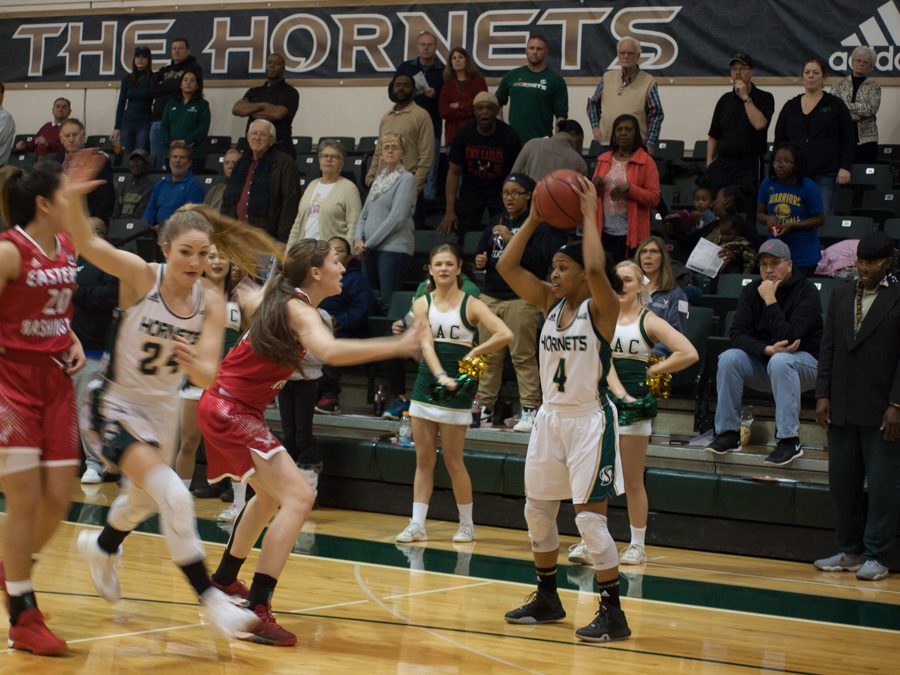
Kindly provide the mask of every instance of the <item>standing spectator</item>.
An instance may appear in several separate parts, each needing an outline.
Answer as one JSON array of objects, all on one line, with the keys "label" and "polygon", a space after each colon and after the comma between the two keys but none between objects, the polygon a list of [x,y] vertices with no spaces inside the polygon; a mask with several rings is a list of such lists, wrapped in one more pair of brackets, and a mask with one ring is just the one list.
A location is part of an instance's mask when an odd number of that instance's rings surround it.
[{"label": "standing spectator", "polygon": [[133,218],[142,217],[149,202],[154,183],[148,176],[151,164],[151,160],[149,152],[143,149],[134,149],[129,156],[130,178],[116,187],[116,203],[113,218]]},{"label": "standing spectator", "polygon": [[584,140],[584,132],[580,124],[574,120],[559,120],[557,133],[549,138],[535,138],[525,144],[513,167],[513,172],[526,174],[537,183],[553,171],[560,169],[570,169],[586,175],[588,167],[581,153]]},{"label": "standing spectator", "polygon": [[739,186],[744,194],[742,209],[748,215],[755,212],[755,200],[761,174],[761,162],[767,147],[767,131],[774,114],[774,96],[753,85],[754,64],[749,54],[739,51],[734,54],[730,61],[730,75],[733,86],[732,90],[722,95],[716,104],[708,134],[706,162],[709,180],[714,193],[724,186],[733,185]]},{"label": "standing spectator", "polygon": [[498,119],[499,105],[495,96],[484,90],[476,96],[474,106],[476,120],[463,126],[451,145],[449,155],[449,167],[446,183],[446,213],[437,230],[447,234],[456,229],[461,246],[467,232],[480,230],[485,209],[491,222],[501,213],[502,209],[499,197],[505,177],[510,173],[514,162],[521,149],[521,144],[515,132],[508,124]]},{"label": "standing spectator", "polygon": [[[89,193],[86,198],[89,216],[101,219],[107,226],[114,211],[116,200],[111,163],[105,153],[101,153],[106,160],[96,175],[95,180],[103,180],[102,184]],[[68,171],[70,164],[76,160],[76,156],[80,150],[84,149],[86,140],[85,128],[82,122],[76,118],[70,117],[63,121],[59,128],[59,138],[65,152],[63,157],[55,157],[61,161],[64,171]]]},{"label": "standing spectator", "polygon": [[593,178],[598,194],[598,222],[604,247],[616,262],[626,259],[650,233],[650,209],[655,208],[660,200],[659,176],[656,164],[646,151],[638,122],[634,116],[625,114],[616,119],[613,124],[609,150],[600,155]]},{"label": "standing spectator", "polygon": [[868,77],[874,67],[876,55],[872,47],[860,46],[855,48],[851,54],[851,74],[835,83],[832,88],[832,94],[841,99],[846,106],[856,127],[856,147],[854,155],[854,163],[870,164],[877,161],[878,132],[876,118],[880,106],[881,92],[879,84]]},{"label": "standing spectator", "polygon": [[223,213],[264,230],[277,241],[286,242],[298,210],[300,177],[296,164],[289,156],[274,149],[276,132],[273,124],[267,120],[255,120],[250,124],[247,134],[249,152],[244,153],[236,164],[227,184],[223,201]]},{"label": "standing spectator", "polygon": [[523,145],[533,138],[548,137],[554,132],[554,115],[557,120],[566,119],[568,115],[568,92],[566,82],[561,76],[546,65],[545,59],[549,52],[549,44],[543,36],[535,34],[530,37],[526,45],[526,64],[510,71],[502,79],[495,94],[501,107],[510,104],[509,123],[516,132]]},{"label": "standing spectator", "polygon": [[[486,270],[481,301],[512,330],[513,338],[508,348],[516,376],[522,413],[513,430],[531,433],[536,412],[541,403],[540,378],[537,357],[537,332],[541,317],[540,309],[520,298],[499,274],[497,265],[507,245],[529,215],[535,182],[529,177],[519,172],[508,175],[502,186],[502,196],[506,213],[486,226],[478,245],[475,263],[476,269]],[[479,380],[478,397],[481,407],[481,421],[483,426],[490,426],[502,384],[506,346],[487,356],[488,367]],[[541,223],[527,243],[521,259],[522,267],[539,279],[546,278],[551,258],[551,239],[548,225]],[[487,337],[483,326],[479,337],[483,340]]]},{"label": "standing spectator", "polygon": [[[687,296],[677,282],[669,253],[664,241],[659,236],[648,236],[638,246],[633,259],[638,265],[648,280],[647,289],[649,296],[648,309],[668,323],[681,333],[685,332],[686,321],[689,314],[689,305]],[[653,346],[653,355],[665,357],[669,352],[664,343],[658,342]]]},{"label": "standing spectator", "polygon": [[172,98],[167,106],[161,123],[160,138],[168,146],[175,140],[185,141],[191,149],[193,159],[192,171],[197,175],[204,170],[209,127],[211,120],[209,105],[203,96],[203,85],[202,74],[199,70],[189,69],[184,71],[180,80],[180,96]]},{"label": "standing spectator", "polygon": [[150,48],[143,46],[136,46],[134,52],[131,73],[122,78],[113,132],[110,138],[113,144],[121,144],[123,152],[128,157],[133,149],[150,150],[150,129],[152,118],[153,96],[150,89],[153,81],[153,74]]},{"label": "standing spectator", "polygon": [[5,85],[0,82],[0,166],[4,166],[7,163],[13,148],[15,133],[15,122],[11,114],[2,107],[3,100],[5,96]]},{"label": "standing spectator", "polygon": [[189,203],[202,203],[204,195],[203,188],[191,171],[191,148],[183,141],[178,140],[172,142],[169,152],[169,163],[170,175],[162,178],[154,185],[149,202],[142,218],[151,225],[161,225],[176,211],[182,206]]},{"label": "standing spectator", "polygon": [[[72,377],[79,411],[86,401],[89,383],[98,376],[113,319],[113,312],[119,305],[119,279],[102,271],[80,255],[76,264],[76,290],[72,299],[73,307],[72,330],[82,343],[86,359],[85,366]],[[86,451],[86,469],[81,478],[82,484],[96,484],[102,482],[104,467],[102,462]],[[106,239],[107,228],[100,219],[92,218],[91,224],[96,236]],[[83,435],[82,444],[86,450],[89,444]]]},{"label": "standing spectator", "polygon": [[449,61],[443,72],[443,86],[440,91],[439,112],[445,124],[445,145],[449,147],[454,140],[458,131],[475,119],[474,99],[481,92],[487,92],[487,84],[476,65],[472,62],[469,52],[461,47],[455,47],[450,53]]},{"label": "standing spectator", "polygon": [[780,112],[775,129],[775,144],[790,143],[796,145],[806,161],[806,173],[820,188],[826,216],[832,213],[835,184],[844,184],[850,181],[856,143],[856,137],[852,119],[843,101],[823,90],[826,67],[825,62],[818,58],[806,60],[803,70],[804,93],[788,100]]},{"label": "standing spectator", "polygon": [[[414,99],[417,105],[427,112],[431,119],[433,130],[433,157],[424,187],[424,198],[433,201],[437,196],[436,184],[440,160],[442,122],[439,107],[441,91],[444,84],[444,64],[435,55],[437,43],[435,35],[428,31],[424,31],[419,34],[416,43],[418,54],[417,58],[402,62],[395,73],[407,75],[413,78],[416,95]],[[389,86],[389,97],[392,90]]]},{"label": "standing spectator", "polygon": [[[359,262],[351,255],[352,248],[349,241],[339,236],[328,239],[345,270],[341,282],[341,294],[324,299],[319,307],[330,314],[334,336],[341,338],[363,338],[368,336],[368,318],[372,311],[372,292],[368,280],[361,272]],[[340,412],[340,368],[324,365],[315,411],[326,414],[334,414]]]},{"label": "standing spectator", "polygon": [[14,148],[20,152],[33,152],[40,156],[47,154],[61,154],[65,152],[59,137],[59,130],[62,122],[71,115],[71,103],[68,99],[60,97],[54,101],[52,110],[53,120],[45,123],[31,141],[20,140]]},{"label": "standing spectator", "polygon": [[720,455],[742,450],[739,429],[743,388],[745,383],[757,390],[771,392],[774,398],[777,445],[764,462],[783,467],[804,454],[798,432],[801,392],[814,387],[822,327],[821,306],[818,292],[812,283],[792,267],[790,248],[780,239],[769,239],[759,248],[759,267],[762,278],[745,285],[738,302],[730,336],[733,347],[723,352],[718,358],[715,437],[705,451]]},{"label": "standing spectator", "polygon": [[189,68],[193,69],[197,72],[201,72],[200,65],[190,51],[189,43],[187,37],[176,37],[171,41],[170,48],[171,62],[156,72],[151,89],[151,93],[154,98],[150,136],[151,151],[155,168],[161,168],[169,148],[167,143],[163,142],[160,135],[161,120],[171,98],[180,96],[180,82],[183,72]]},{"label": "standing spectator", "polygon": [[591,125],[594,139],[605,149],[612,144],[613,121],[623,114],[633,115],[638,121],[641,135],[646,141],[648,152],[652,154],[658,141],[664,114],[656,82],[652,76],[640,70],[641,45],[637,40],[629,37],[622,40],[617,44],[618,69],[611,68],[604,73],[592,97],[588,99],[586,111]]},{"label": "standing spectator", "polygon": [[307,186],[300,201],[299,209],[288,239],[288,246],[304,238],[328,240],[338,236],[352,242],[355,238],[355,228],[361,212],[361,201],[358,188],[354,182],[342,176],[341,172],[346,156],[346,150],[341,142],[333,139],[320,140],[317,147],[321,176]]},{"label": "standing spectator", "polygon": [[757,209],[757,221],[768,229],[770,237],[780,237],[790,248],[794,268],[811,277],[821,257],[818,229],[825,223],[821,193],[817,185],[805,175],[802,155],[796,146],[789,144],[777,146],[771,162],[771,175],[760,186]]},{"label": "standing spectator", "polygon": [[299,108],[299,94],[296,88],[285,81],[285,57],[279,53],[271,53],[266,62],[266,82],[260,86],[249,89],[241,100],[237,101],[232,108],[232,115],[248,118],[247,131],[253,120],[260,119],[269,121],[275,126],[276,132],[275,148],[295,159],[296,152],[292,142],[292,122]]},{"label": "standing spectator", "polygon": [[[402,158],[404,169],[414,175],[416,194],[422,190],[434,159],[434,148],[433,125],[427,112],[413,101],[415,84],[412,76],[405,74],[397,74],[393,77],[391,89],[394,106],[381,119],[379,127],[379,138],[390,132],[403,138],[404,154]],[[376,152],[365,179],[366,186],[371,186],[375,178],[382,171],[383,153]]]},{"label": "standing spectator", "polygon": [[895,257],[894,242],[883,232],[871,232],[859,241],[856,264],[860,281],[837,288],[830,300],[824,329],[816,383],[816,417],[818,424],[827,430],[829,482],[834,508],[838,554],[813,562],[816,568],[825,571],[854,571],[860,580],[876,581],[888,576],[887,557],[894,542],[900,508],[900,323],[900,286],[892,273]]},{"label": "standing spectator", "polygon": [[408,153],[403,136],[395,133],[386,133],[379,138],[380,160],[380,169],[372,185],[356,226],[355,255],[362,259],[364,272],[373,290],[379,291],[382,303],[387,307],[394,292],[400,289],[414,249],[414,230],[412,216],[416,198],[415,188],[416,180],[403,164],[403,158]]},{"label": "standing spectator", "polygon": [[223,175],[226,180],[211,187],[206,193],[204,199],[204,203],[221,212],[225,190],[227,186],[227,182],[233,171],[234,167],[241,157],[242,153],[234,148],[227,150],[223,158],[222,169]]}]

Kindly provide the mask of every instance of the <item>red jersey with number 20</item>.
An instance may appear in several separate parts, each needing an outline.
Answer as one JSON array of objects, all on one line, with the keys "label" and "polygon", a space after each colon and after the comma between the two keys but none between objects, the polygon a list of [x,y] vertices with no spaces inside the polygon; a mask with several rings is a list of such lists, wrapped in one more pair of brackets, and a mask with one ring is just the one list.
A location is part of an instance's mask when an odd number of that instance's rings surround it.
[{"label": "red jersey with number 20", "polygon": [[7,282],[0,301],[0,346],[7,349],[41,352],[51,354],[66,352],[72,344],[70,332],[73,309],[71,301],[76,287],[76,254],[70,238],[66,233],[56,234],[56,252],[45,252],[20,226],[0,233],[0,239],[12,242],[20,253],[21,261],[19,277]]}]

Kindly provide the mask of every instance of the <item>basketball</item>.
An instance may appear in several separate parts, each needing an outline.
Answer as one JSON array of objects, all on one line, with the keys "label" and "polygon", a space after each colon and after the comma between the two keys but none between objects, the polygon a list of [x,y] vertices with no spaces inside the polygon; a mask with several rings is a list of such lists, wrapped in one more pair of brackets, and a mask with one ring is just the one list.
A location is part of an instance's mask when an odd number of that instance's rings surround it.
[{"label": "basketball", "polygon": [[581,174],[571,169],[559,169],[547,175],[540,181],[535,189],[533,197],[535,207],[542,220],[559,229],[573,229],[583,222],[579,195],[575,188],[578,184]]}]

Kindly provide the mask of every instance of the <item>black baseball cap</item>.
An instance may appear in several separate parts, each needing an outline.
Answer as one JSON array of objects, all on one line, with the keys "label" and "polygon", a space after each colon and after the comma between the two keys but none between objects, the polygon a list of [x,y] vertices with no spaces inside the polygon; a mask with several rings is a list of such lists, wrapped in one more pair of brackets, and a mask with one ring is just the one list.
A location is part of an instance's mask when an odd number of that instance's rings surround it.
[{"label": "black baseball cap", "polygon": [[734,62],[738,62],[750,68],[754,67],[753,61],[749,54],[742,51],[734,53],[729,62],[729,66],[733,65]]},{"label": "black baseball cap", "polygon": [[894,256],[894,242],[886,233],[879,231],[873,231],[865,235],[860,239],[857,250],[857,257],[864,260],[880,260]]}]

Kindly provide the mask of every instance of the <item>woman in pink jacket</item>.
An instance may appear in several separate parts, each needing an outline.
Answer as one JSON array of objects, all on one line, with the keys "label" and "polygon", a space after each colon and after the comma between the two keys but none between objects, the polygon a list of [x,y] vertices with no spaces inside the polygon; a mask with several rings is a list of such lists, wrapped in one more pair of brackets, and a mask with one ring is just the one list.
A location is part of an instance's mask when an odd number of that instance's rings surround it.
[{"label": "woman in pink jacket", "polygon": [[660,200],[659,176],[655,162],[645,149],[638,121],[634,116],[626,114],[618,116],[613,124],[609,150],[599,156],[593,179],[598,191],[598,227],[601,233],[603,246],[616,262],[629,258],[642,240],[650,235],[651,210],[657,206]]}]

